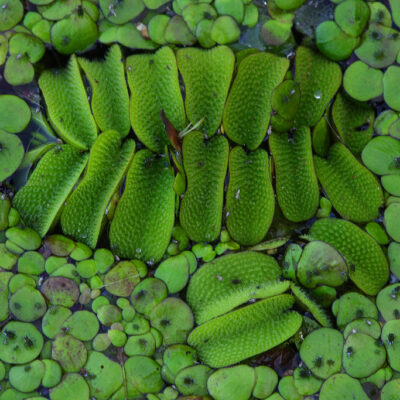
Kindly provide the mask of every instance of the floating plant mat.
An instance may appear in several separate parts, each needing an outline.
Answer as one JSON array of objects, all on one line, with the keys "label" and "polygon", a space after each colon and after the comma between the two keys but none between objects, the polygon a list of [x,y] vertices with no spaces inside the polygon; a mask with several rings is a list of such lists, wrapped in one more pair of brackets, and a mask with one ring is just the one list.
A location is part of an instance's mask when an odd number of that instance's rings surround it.
[{"label": "floating plant mat", "polygon": [[273,0],[266,3],[248,0],[160,0],[118,1],[32,0],[29,5],[17,0],[0,2],[0,179],[0,400],[37,399],[64,400],[207,400],[396,399],[400,389],[400,155],[399,39],[400,10],[396,2]]}]

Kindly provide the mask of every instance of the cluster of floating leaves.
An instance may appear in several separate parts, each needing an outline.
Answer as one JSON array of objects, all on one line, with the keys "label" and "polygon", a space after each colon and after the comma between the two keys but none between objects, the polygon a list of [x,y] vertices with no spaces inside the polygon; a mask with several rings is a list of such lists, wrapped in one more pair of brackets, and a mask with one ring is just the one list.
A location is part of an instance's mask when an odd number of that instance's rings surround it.
[{"label": "cluster of floating leaves", "polygon": [[[7,67],[25,57],[28,66],[43,55],[37,37],[65,55],[90,48],[100,31],[100,41],[149,50],[165,44],[199,44],[212,50],[163,48],[152,54],[136,54],[124,60],[119,46],[111,46],[103,62],[72,56],[66,69],[42,72],[39,83],[54,134],[43,115],[15,95],[0,95],[0,180],[7,178],[18,168],[28,171],[40,160],[21,191],[2,190],[0,206],[0,400],[21,399],[133,399],[298,400],[311,398],[357,400],[397,398],[400,387],[400,229],[400,161],[398,95],[394,91],[397,32],[390,26],[396,19],[396,5],[391,1],[392,15],[381,3],[345,0],[336,6],[333,21],[322,22],[314,34],[319,51],[334,61],[347,59],[353,51],[360,60],[349,65],[342,80],[341,66],[303,45],[286,58],[254,49],[234,52],[223,44],[239,41],[238,24],[257,25],[258,6],[245,2],[191,3],[173,0],[173,12],[143,15],[144,9],[157,9],[168,3],[149,0],[132,4],[103,2],[98,5],[52,2],[26,14],[22,25],[23,10],[18,0],[2,7],[12,31],[4,35],[10,49]],[[292,30],[296,15],[313,14],[319,3],[281,0],[267,3],[268,16],[260,18],[259,33],[269,50],[279,53],[295,46]],[[53,140],[24,154],[20,138],[32,118]],[[375,90],[367,95],[352,91],[353,82],[364,90],[374,86],[362,84],[364,70],[373,71]],[[370,101],[383,94],[376,89],[382,81],[385,102],[392,107],[376,116]],[[298,353],[285,369],[280,363],[291,351]],[[26,46],[32,50],[23,57],[12,57],[25,51]],[[77,37],[68,38],[72,27]]]},{"label": "cluster of floating leaves", "polygon": [[[375,302],[359,292],[351,291],[336,299],[336,290],[346,282],[349,268],[344,257],[328,243],[314,240],[303,247],[296,243],[288,244],[282,261],[283,281],[281,269],[273,258],[263,252],[274,253],[287,243],[287,239],[264,242],[245,252],[240,252],[225,230],[221,235],[221,242],[216,246],[197,244],[187,251],[188,238],[180,229],[176,229],[167,257],[150,275],[146,264],[139,260],[121,261],[105,248],[92,249],[61,235],[49,235],[43,242],[36,232],[23,226],[7,195],[3,195],[0,204],[1,224],[6,240],[0,246],[1,319],[0,366],[2,385],[1,399],[45,399],[48,392],[51,399],[133,399],[137,398],[160,399],[192,398],[239,399],[282,399],[303,398],[319,392],[322,399],[350,395],[361,400],[375,397],[382,387],[381,398],[390,400],[398,391],[398,380],[393,379],[400,366],[397,342],[400,334],[400,283],[390,285],[379,291]],[[272,367],[257,364],[254,358],[250,362],[232,366],[230,351],[221,351],[221,332],[212,333],[209,339],[214,341],[211,354],[204,350],[207,341],[196,342],[196,332],[219,319],[264,303],[260,300],[253,305],[252,299],[273,296],[264,301],[278,301],[290,285],[286,278],[311,290],[312,299],[292,283],[292,292],[299,303],[314,319],[304,316],[303,322],[292,327],[293,342],[299,348],[301,363],[291,374],[279,378]],[[253,319],[249,318],[238,328],[239,319],[235,323],[233,342],[238,352]],[[272,311],[265,323],[277,318],[275,329],[283,329],[283,319]],[[191,308],[175,295],[188,285],[187,300]],[[331,308],[338,329],[333,329],[327,310]],[[251,304],[228,313],[224,313],[244,302]],[[210,260],[196,272],[198,261]],[[232,253],[212,260],[230,248]],[[220,363],[229,367],[212,370]],[[239,361],[252,353],[239,354]],[[199,325],[193,332],[194,316]],[[259,333],[261,328],[258,323],[254,332]],[[314,301],[319,298],[323,308]],[[398,258],[391,261],[395,267]]]},{"label": "cluster of floating leaves", "polygon": [[399,111],[400,107],[399,99],[395,87],[399,84],[400,76],[400,68],[396,65],[399,61],[400,41],[400,34],[398,29],[400,22],[400,10],[396,1],[390,1],[390,10],[381,2],[365,2],[361,0],[346,0],[337,4],[334,11],[334,20],[322,22],[317,28],[315,33],[316,43],[320,51],[329,58],[333,60],[346,60],[353,54],[359,59],[351,63],[346,70],[343,79],[344,88],[351,97],[360,101],[365,101],[377,98],[383,95],[385,101],[390,108]]},{"label": "cluster of floating leaves", "polygon": [[108,44],[116,42],[129,48],[147,50],[153,50],[167,43],[186,46],[198,43],[204,47],[213,47],[216,43],[224,44],[237,42],[241,34],[241,29],[252,29],[258,24],[259,13],[265,13],[263,6],[258,6],[251,1],[233,0],[220,0],[203,2],[183,0],[133,0],[129,1],[107,0],[95,2],[76,0],[67,1],[61,0],[29,0],[28,12],[24,13],[24,7],[21,0],[5,0],[0,3],[0,65],[5,64],[4,77],[9,84],[14,85],[28,84],[34,79],[35,71],[34,65],[41,61],[45,53],[45,48],[50,46],[59,53],[68,54],[85,51],[94,47],[97,42]]}]

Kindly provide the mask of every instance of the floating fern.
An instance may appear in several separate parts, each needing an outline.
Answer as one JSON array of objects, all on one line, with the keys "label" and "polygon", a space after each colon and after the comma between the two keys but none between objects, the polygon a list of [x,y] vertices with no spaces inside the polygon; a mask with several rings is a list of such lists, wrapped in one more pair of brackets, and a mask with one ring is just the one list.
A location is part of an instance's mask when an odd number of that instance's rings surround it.
[{"label": "floating fern", "polygon": [[312,226],[309,233],[315,239],[324,241],[330,244],[343,254],[346,259],[349,266],[349,274],[352,281],[363,291],[369,295],[376,295],[379,291],[386,283],[389,277],[389,269],[387,260],[381,248],[374,239],[360,228],[349,221],[333,218],[323,218],[315,222]]},{"label": "floating fern", "polygon": [[235,58],[231,49],[226,46],[218,46],[210,50],[206,50],[193,48],[180,49],[177,53],[177,62],[184,81],[186,92],[185,105],[188,118],[193,125],[203,118],[206,118],[201,126],[201,131],[210,137],[215,134],[221,123],[222,115],[233,72]]},{"label": "floating fern", "polygon": [[319,201],[319,189],[312,158],[311,137],[309,128],[304,126],[291,133],[281,133],[273,132],[269,139],[270,148],[272,153],[276,171],[276,192],[279,205],[286,218],[295,222],[304,221],[312,217],[315,213],[318,207]]},{"label": "floating fern", "polygon": [[195,274],[190,281],[187,292],[187,300],[195,315],[197,324],[201,324],[210,319],[223,314],[252,299],[263,298],[279,294],[287,290],[289,283],[285,281],[280,281],[281,271],[275,259],[262,253],[250,252],[241,252],[220,257],[202,266]]},{"label": "floating fern", "polygon": [[229,184],[226,196],[226,225],[229,232],[234,240],[243,245],[254,245],[260,242],[265,236],[271,224],[273,218],[275,207],[275,197],[271,182],[269,162],[268,154],[262,149],[247,153],[239,146],[233,149],[230,153],[229,160]]},{"label": "floating fern", "polygon": [[35,230],[43,237],[57,220],[60,211],[67,197],[84,169],[88,159],[88,153],[84,153],[70,145],[63,145],[54,148],[44,155],[40,161],[24,187],[18,191],[13,201],[13,205],[19,212],[23,220],[27,225]]},{"label": "floating fern", "polygon": [[110,229],[110,241],[111,247],[120,257],[129,258],[136,258],[148,262],[158,262],[162,257],[170,241],[174,220],[175,196],[173,188],[174,175],[166,157],[158,156],[148,150],[141,150],[135,156],[128,172],[125,190],[118,204]]},{"label": "floating fern", "polygon": [[170,144],[163,121],[161,117],[161,111],[163,110],[167,118],[178,131],[184,129],[186,123],[186,119],[182,96],[180,90],[176,60],[174,52],[168,47],[164,47],[153,54],[139,54],[128,57],[126,63],[128,82],[131,93],[130,115],[133,129],[140,140],[151,150],[160,153],[164,151],[165,145]]},{"label": "floating fern", "polygon": [[335,143],[330,149],[326,160],[318,156],[314,156],[315,169],[319,180],[333,206],[343,218],[351,220],[355,222],[366,222],[374,220],[379,216],[379,209],[383,203],[383,192],[379,183],[372,173],[365,168],[342,143]]},{"label": "floating fern", "polygon": [[271,96],[274,89],[282,81],[289,66],[289,61],[285,58],[263,52],[249,55],[241,62],[226,103],[223,116],[223,121],[224,129],[228,137],[235,142],[242,145],[246,145],[250,149],[255,149],[260,145],[266,134],[270,118],[271,106]]},{"label": "floating fern", "polygon": [[291,290],[297,301],[313,315],[316,320],[324,327],[331,327],[332,323],[328,315],[319,304],[312,299],[304,290],[295,284],[291,284]]},{"label": "floating fern", "polygon": [[260,301],[204,323],[193,330],[188,338],[188,343],[196,349],[201,361],[211,367],[218,368],[234,364],[245,359],[270,349],[282,343],[294,335],[302,324],[302,317],[296,311],[289,311],[294,303],[294,298],[290,295],[284,294]]},{"label": "floating fern", "polygon": [[105,211],[109,201],[112,195],[118,187],[127,168],[133,156],[135,145],[134,140],[129,140],[122,144],[120,134],[116,131],[108,131],[99,135],[91,150],[86,174],[76,190],[72,194],[68,200],[61,217],[61,225],[64,233],[88,245],[93,248],[96,246],[98,238],[104,225]]},{"label": "floating fern", "polygon": [[314,126],[321,118],[327,106],[341,85],[342,73],[339,65],[336,63],[315,52],[309,48],[303,46],[299,46],[296,51],[296,57],[295,61],[296,65],[295,79],[300,85],[301,98],[295,121],[296,126],[306,125],[307,126]]},{"label": "floating fern", "polygon": [[120,48],[118,45],[113,45],[106,54],[104,62],[90,61],[84,58],[79,58],[79,63],[86,74],[92,87],[92,96],[91,105],[95,119],[101,131],[116,130],[124,137],[128,134],[130,129],[129,108],[129,97],[125,79],[124,69],[124,65]]},{"label": "floating fern", "polygon": [[57,71],[45,70],[41,75],[38,81],[39,86],[43,94],[46,103],[49,119],[55,129],[61,138],[67,142],[85,150],[90,148],[97,136],[97,128],[90,109],[86,93],[81,76],[76,56],[72,55],[67,66],[64,70]]},{"label": "floating fern", "polygon": [[180,208],[180,222],[190,239],[200,242],[203,241],[212,241],[216,239],[220,233],[222,216],[224,182],[227,168],[228,158],[228,142],[223,136],[219,135],[206,140],[202,133],[194,131],[184,137],[183,146],[184,169],[187,177],[187,189],[182,200]]}]

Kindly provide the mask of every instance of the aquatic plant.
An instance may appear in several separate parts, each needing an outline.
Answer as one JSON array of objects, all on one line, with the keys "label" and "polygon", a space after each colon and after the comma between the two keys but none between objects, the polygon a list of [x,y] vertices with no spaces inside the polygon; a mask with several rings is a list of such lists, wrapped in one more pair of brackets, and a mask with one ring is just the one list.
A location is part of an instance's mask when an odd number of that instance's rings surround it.
[{"label": "aquatic plant", "polygon": [[[399,199],[400,129],[398,87],[398,31],[399,11],[395,2],[390,2],[391,13],[382,3],[347,0],[339,3],[275,0],[263,5],[246,0],[225,1],[161,0],[77,2],[34,0],[25,14],[20,0],[10,0],[0,8],[0,63],[4,65],[4,76],[15,92],[0,95],[0,179],[5,180],[0,196],[0,399],[139,399],[294,400],[316,395],[322,400],[342,397],[360,400],[379,395],[386,400],[398,389],[400,317],[398,302],[400,267]],[[33,80],[38,77],[38,92],[17,87]],[[106,46],[92,50],[97,39]]]}]

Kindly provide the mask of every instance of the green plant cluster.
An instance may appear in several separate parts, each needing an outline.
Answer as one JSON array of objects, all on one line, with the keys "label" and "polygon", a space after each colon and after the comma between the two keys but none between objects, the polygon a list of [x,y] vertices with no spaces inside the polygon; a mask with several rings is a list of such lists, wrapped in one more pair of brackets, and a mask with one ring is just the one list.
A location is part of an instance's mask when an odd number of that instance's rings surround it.
[{"label": "green plant cluster", "polygon": [[[298,399],[318,393],[323,400],[347,392],[349,385],[361,400],[366,396],[362,384],[384,393],[397,383],[396,323],[398,314],[396,284],[388,287],[389,265],[383,250],[387,244],[392,273],[400,271],[396,197],[387,197],[384,226],[375,221],[384,202],[383,190],[374,174],[397,176],[396,147],[389,154],[374,144],[377,139],[398,140],[390,135],[372,138],[374,115],[369,105],[356,103],[340,90],[341,69],[308,47],[298,47],[293,73],[288,59],[263,52],[235,54],[224,45],[211,50],[162,48],[152,55],[131,55],[122,65],[120,48],[112,46],[103,61],[90,61],[72,56],[65,70],[43,72],[39,80],[51,125],[62,139],[43,155],[24,186],[12,199],[3,193],[1,206],[3,303],[0,351],[5,381],[0,399],[31,393],[33,397],[49,388],[50,399],[67,398],[69,390],[100,399],[174,399],[180,396],[223,398]],[[291,375],[281,378],[269,367],[251,364],[259,354],[285,344],[298,347],[302,363]],[[290,241],[297,223],[318,216],[305,237]],[[152,81],[159,82],[159,104],[145,98],[154,95],[151,90],[141,90],[140,103],[134,91]],[[178,87],[178,69],[187,88],[184,102],[179,89],[163,110],[169,95]],[[129,138],[130,122],[139,139],[150,148],[135,152],[135,142]],[[80,73],[86,73],[94,88],[89,99]],[[58,223],[73,240],[59,234],[47,235]],[[273,127],[268,139],[272,160],[263,148],[269,124]],[[95,247],[109,235],[112,251]],[[104,118],[115,103],[118,103],[118,118]],[[271,232],[283,231],[288,237],[270,240]],[[271,171],[275,173],[276,204],[273,194]],[[229,183],[225,195],[223,185],[229,167]],[[123,175],[128,174],[121,199],[120,190]],[[3,124],[9,131],[18,130],[5,119]],[[318,180],[328,197],[320,197]],[[253,109],[253,118],[247,121],[247,109]],[[280,264],[272,255],[281,251]],[[255,190],[260,203],[253,207]],[[331,218],[333,209],[343,218]],[[124,80],[127,73],[131,99]],[[121,89],[113,93],[110,82]],[[160,75],[159,68],[172,72]],[[357,116],[347,110],[358,108]],[[198,259],[204,263],[197,271]]]},{"label": "green plant cluster", "polygon": [[0,65],[5,64],[4,77],[10,85],[26,85],[34,79],[35,71],[34,65],[42,60],[46,47],[50,46],[57,52],[68,55],[77,52],[83,52],[91,48],[99,41],[106,44],[117,42],[126,47],[136,49],[153,50],[162,45],[169,43],[173,45],[186,46],[196,44],[208,48],[213,46],[217,43],[224,44],[237,42],[241,34],[241,28],[246,29],[253,28],[257,25],[259,17],[259,8],[250,0],[221,0],[202,2],[195,0],[129,0],[125,1],[111,0],[94,1],[84,0],[35,0],[29,1],[29,11],[24,13],[24,6],[20,0],[5,0],[0,3]]},{"label": "green plant cluster", "polygon": [[[332,235],[333,230],[325,231],[324,226],[343,222],[342,236],[352,223],[330,218],[320,218],[310,229],[308,243],[303,248],[295,243],[288,244],[280,267],[271,255],[287,243],[287,239],[264,242],[247,251],[241,251],[223,230],[218,246],[199,244],[186,251],[189,239],[178,225],[165,259],[152,271],[141,260],[121,260],[105,248],[91,249],[86,245],[58,234],[49,235],[43,241],[35,231],[24,226],[8,195],[3,193],[0,205],[3,242],[0,246],[1,322],[0,360],[2,384],[1,399],[44,399],[48,392],[51,399],[142,399],[156,400],[201,398],[205,399],[303,399],[316,393],[325,400],[341,395],[345,398],[368,399],[380,390],[383,400],[396,395],[400,379],[398,375],[399,297],[399,283],[386,286],[373,298],[354,291],[347,292],[336,299],[336,290],[345,283],[353,268],[348,259],[327,242],[312,238],[325,234]],[[302,362],[290,375],[280,378],[269,366],[251,366],[251,357],[290,338],[298,348]],[[307,311],[313,319],[289,310],[296,301],[300,310]],[[187,304],[175,295],[187,287]],[[250,357],[250,364],[231,365]],[[199,258],[209,262],[197,269]],[[265,324],[265,332],[260,336],[260,321]],[[398,256],[390,264],[398,263]]]},{"label": "green plant cluster", "polygon": [[[400,118],[394,64],[397,54],[397,7],[391,0],[391,13],[382,3],[346,0],[336,5],[333,21],[324,21],[315,30],[316,47],[307,38],[296,47],[293,27],[299,32],[299,18],[315,8],[312,2],[275,0],[262,7],[248,2],[217,0],[212,3],[175,0],[172,3],[153,0],[93,3],[60,0],[35,4],[38,8],[25,14],[20,0],[10,0],[1,7],[5,79],[13,85],[29,82],[35,75],[34,63],[44,44],[52,44],[59,53],[72,54],[64,66],[53,70],[36,65],[40,100],[0,94],[0,180],[8,181],[0,190],[0,400],[396,400],[400,391]],[[119,42],[123,46],[144,50],[127,56],[119,44],[110,45],[102,59],[79,53],[89,49],[98,38],[103,43]],[[246,27],[257,26],[254,31],[268,51],[229,46],[250,33]],[[392,108],[376,113],[374,99],[383,94],[385,102]],[[27,178],[17,191],[9,184],[19,174]],[[360,60],[348,66],[337,63],[355,53]],[[22,59],[26,68],[9,79]],[[33,129],[32,138],[25,153],[27,131]],[[29,104],[43,104],[43,110]],[[268,15],[257,15],[266,8]]]},{"label": "green plant cluster", "polygon": [[361,0],[346,0],[344,1],[335,1],[334,20],[322,22],[317,28],[315,34],[315,39],[319,50],[330,59],[339,61],[347,59],[353,54],[359,59],[349,64],[345,72],[343,80],[344,89],[353,98],[360,101],[365,101],[383,96],[387,105],[398,112],[400,106],[397,94],[394,88],[398,85],[400,77],[400,67],[398,67],[400,46],[400,36],[398,28],[400,21],[400,10],[396,1],[389,1],[390,11],[382,2],[365,2]]}]

